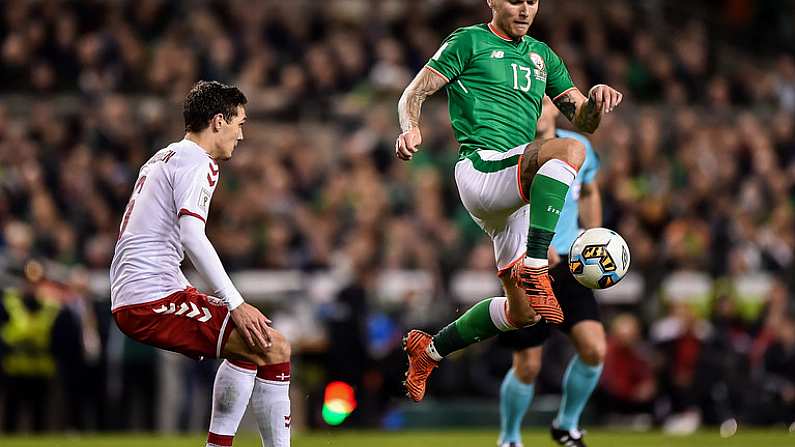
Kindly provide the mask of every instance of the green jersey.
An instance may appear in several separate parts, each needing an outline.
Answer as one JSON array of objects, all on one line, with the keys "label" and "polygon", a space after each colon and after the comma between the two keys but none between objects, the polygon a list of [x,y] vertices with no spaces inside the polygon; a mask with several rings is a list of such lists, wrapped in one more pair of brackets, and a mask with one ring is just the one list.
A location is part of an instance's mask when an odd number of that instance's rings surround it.
[{"label": "green jersey", "polygon": [[536,123],[541,111],[543,96],[556,97],[574,87],[569,74],[561,59],[546,44],[526,35],[517,42],[499,34],[487,23],[457,29],[447,38],[426,66],[447,80],[448,105],[451,122],[455,136],[460,146],[459,158],[464,158],[481,149],[505,151],[533,140],[536,132]]}]

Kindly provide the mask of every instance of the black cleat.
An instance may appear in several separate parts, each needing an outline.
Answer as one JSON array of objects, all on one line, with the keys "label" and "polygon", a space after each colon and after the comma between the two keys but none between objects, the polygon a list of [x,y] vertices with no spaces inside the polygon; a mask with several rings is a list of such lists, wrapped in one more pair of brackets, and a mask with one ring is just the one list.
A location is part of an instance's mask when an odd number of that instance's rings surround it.
[{"label": "black cleat", "polygon": [[576,429],[570,431],[568,430],[558,429],[551,425],[550,429],[550,433],[553,440],[559,445],[566,447],[587,447],[583,439],[585,432]]}]

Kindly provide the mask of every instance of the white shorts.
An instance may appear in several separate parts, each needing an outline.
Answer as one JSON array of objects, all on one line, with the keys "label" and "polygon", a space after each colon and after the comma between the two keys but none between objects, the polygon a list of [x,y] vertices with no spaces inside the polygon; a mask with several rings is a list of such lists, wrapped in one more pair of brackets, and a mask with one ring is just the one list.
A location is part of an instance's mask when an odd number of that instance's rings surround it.
[{"label": "white shorts", "polygon": [[455,177],[459,193],[463,204],[473,219],[491,238],[493,242],[498,275],[504,274],[525,255],[529,223],[529,207],[527,197],[520,183],[520,172],[524,149],[528,145],[524,144],[505,152],[490,150],[481,150],[458,162],[455,167]]}]

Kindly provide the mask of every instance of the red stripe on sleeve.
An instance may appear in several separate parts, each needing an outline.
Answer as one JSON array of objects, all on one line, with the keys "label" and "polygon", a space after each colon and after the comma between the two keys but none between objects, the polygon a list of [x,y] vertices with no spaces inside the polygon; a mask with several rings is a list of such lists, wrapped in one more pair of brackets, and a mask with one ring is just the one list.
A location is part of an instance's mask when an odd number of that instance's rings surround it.
[{"label": "red stripe on sleeve", "polygon": [[190,211],[184,208],[181,208],[178,214],[178,217],[186,216],[185,215],[194,217],[201,220],[202,222],[206,223],[206,221],[204,217],[196,213]]},{"label": "red stripe on sleeve", "polygon": [[428,69],[428,70],[437,75],[447,82],[448,83],[451,81],[444,75],[437,70],[433,68],[428,65],[425,65],[424,68]]},{"label": "red stripe on sleeve", "polygon": [[553,102],[567,93],[573,90],[576,90],[577,88],[578,87],[574,86],[572,87],[571,87],[562,92],[553,98],[552,99]]}]

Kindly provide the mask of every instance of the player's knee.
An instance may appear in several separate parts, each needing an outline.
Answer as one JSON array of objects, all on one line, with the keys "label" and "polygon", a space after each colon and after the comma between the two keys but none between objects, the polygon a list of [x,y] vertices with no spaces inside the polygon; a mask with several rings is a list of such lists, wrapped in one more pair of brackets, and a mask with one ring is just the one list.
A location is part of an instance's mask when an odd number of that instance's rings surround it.
[{"label": "player's knee", "polygon": [[605,339],[594,339],[590,340],[582,346],[578,353],[583,362],[592,366],[596,366],[603,363],[604,361],[607,349]]},{"label": "player's knee", "polygon": [[258,367],[267,364],[267,360],[263,354],[249,346],[243,339],[237,328],[233,328],[228,340],[224,346],[221,353],[221,357],[233,360],[240,360],[251,363],[256,364]]},{"label": "player's knee", "polygon": [[586,151],[584,144],[577,140],[572,138],[562,138],[564,144],[561,156],[564,161],[573,166],[578,170],[579,170],[585,161]]},{"label": "player's knee", "polygon": [[255,364],[258,368],[264,366],[268,363],[267,358],[263,355],[252,352],[246,352],[241,354],[240,353],[240,357],[251,363]]},{"label": "player's knee", "polygon": [[540,356],[525,355],[517,352],[514,363],[514,374],[519,381],[526,384],[533,384],[539,373],[541,366]]},{"label": "player's knee", "polygon": [[528,384],[533,384],[538,374],[538,370],[534,369],[529,365],[522,365],[524,366],[514,368],[514,373],[516,377],[521,383]]},{"label": "player's knee", "polygon": [[268,363],[280,363],[289,362],[291,354],[291,348],[289,343],[285,337],[278,331],[272,331],[271,336],[271,347],[266,355]]}]

